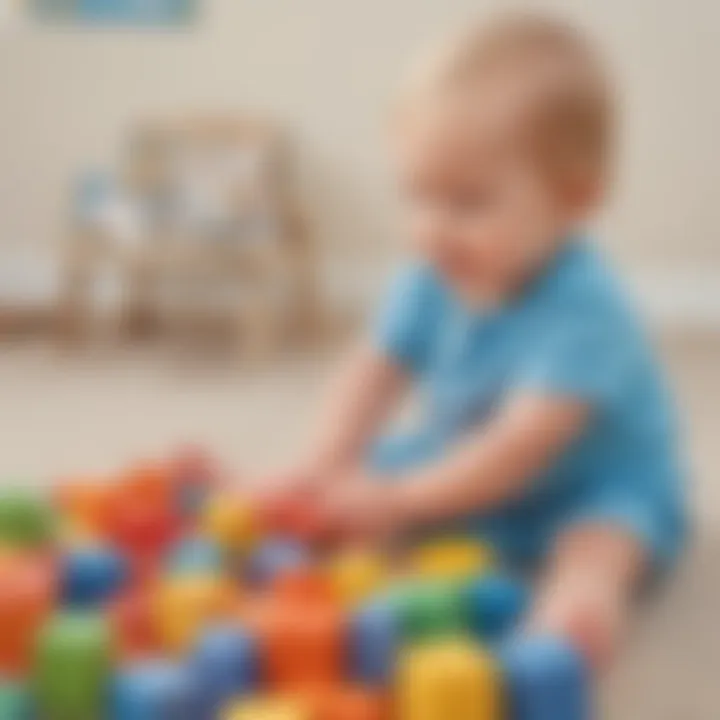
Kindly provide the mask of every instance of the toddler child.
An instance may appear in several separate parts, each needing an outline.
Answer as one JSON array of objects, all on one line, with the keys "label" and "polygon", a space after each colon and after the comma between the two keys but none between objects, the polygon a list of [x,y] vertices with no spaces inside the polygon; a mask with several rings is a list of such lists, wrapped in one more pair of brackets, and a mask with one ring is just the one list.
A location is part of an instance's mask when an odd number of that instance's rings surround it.
[{"label": "toddler child", "polygon": [[[670,566],[683,544],[684,500],[671,408],[650,349],[610,270],[589,241],[584,226],[602,204],[610,175],[613,138],[613,99],[600,63],[578,32],[551,19],[520,17],[465,32],[417,72],[400,100],[394,127],[397,163],[408,210],[413,259],[395,280],[371,335],[354,353],[336,380],[305,458],[284,477],[281,492],[312,492],[326,517],[349,532],[378,533],[447,525],[486,537],[509,562],[536,563],[542,570],[538,595],[525,631],[560,634],[574,643],[595,667],[605,665],[616,647],[636,587],[644,577]],[[420,428],[405,438],[377,439],[407,385],[420,386],[426,401]]]}]

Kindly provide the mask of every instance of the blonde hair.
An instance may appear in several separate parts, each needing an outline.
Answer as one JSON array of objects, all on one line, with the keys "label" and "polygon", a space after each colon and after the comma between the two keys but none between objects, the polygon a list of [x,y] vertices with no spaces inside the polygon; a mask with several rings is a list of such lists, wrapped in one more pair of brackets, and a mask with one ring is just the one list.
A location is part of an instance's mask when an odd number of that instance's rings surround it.
[{"label": "blonde hair", "polygon": [[600,59],[582,32],[567,23],[544,16],[516,15],[505,17],[489,24],[475,24],[447,43],[415,69],[404,94],[405,103],[420,95],[432,97],[444,92],[476,90],[481,96],[482,80],[494,81],[510,95],[524,112],[522,135],[553,179],[566,185],[603,187],[609,174],[614,142],[614,99]]}]

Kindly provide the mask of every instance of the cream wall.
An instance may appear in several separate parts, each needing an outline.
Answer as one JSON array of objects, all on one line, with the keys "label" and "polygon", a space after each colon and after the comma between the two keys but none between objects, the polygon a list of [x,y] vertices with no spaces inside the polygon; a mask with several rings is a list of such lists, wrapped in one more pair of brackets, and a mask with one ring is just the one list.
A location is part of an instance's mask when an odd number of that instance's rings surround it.
[{"label": "cream wall", "polygon": [[[406,58],[441,32],[476,15],[510,6],[499,0],[204,0],[205,16],[196,28],[180,32],[62,31],[25,27],[0,31],[0,244],[44,245],[58,240],[69,180],[79,168],[109,163],[125,128],[138,117],[175,110],[248,108],[265,110],[283,120],[297,139],[304,190],[324,242],[365,259],[396,245],[398,236],[393,227],[393,196],[383,148],[383,113]],[[691,286],[698,268],[714,283],[720,273],[720,141],[720,93],[718,89],[720,5],[716,0],[561,0],[534,4],[557,8],[587,24],[606,47],[625,90],[627,127],[620,186],[606,223],[608,241],[616,255],[633,271],[681,269]]]}]

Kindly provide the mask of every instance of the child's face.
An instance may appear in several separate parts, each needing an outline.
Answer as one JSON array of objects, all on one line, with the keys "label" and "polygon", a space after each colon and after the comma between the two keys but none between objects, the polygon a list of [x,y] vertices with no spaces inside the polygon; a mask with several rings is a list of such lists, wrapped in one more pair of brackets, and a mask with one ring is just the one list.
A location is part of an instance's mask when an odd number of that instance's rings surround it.
[{"label": "child's face", "polygon": [[528,153],[523,151],[500,119],[503,114],[478,112],[466,107],[433,107],[406,120],[397,135],[397,150],[402,190],[406,200],[412,240],[417,251],[436,268],[462,296],[471,300],[500,299],[510,294],[542,264],[567,229],[568,215]]}]

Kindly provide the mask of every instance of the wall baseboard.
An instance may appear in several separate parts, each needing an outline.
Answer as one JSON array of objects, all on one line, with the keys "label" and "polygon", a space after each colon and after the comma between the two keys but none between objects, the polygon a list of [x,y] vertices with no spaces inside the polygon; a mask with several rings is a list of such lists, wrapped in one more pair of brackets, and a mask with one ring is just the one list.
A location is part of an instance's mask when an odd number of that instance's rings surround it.
[{"label": "wall baseboard", "polygon": [[[625,280],[641,311],[652,327],[662,331],[683,331],[720,333],[720,271],[713,268],[688,267],[676,270],[663,267],[631,269],[625,272]],[[49,256],[20,254],[14,258],[4,258],[0,250],[0,308],[12,308],[18,311],[25,310],[33,314],[56,307],[60,283],[59,263]],[[383,293],[391,271],[388,261],[353,263],[339,261],[331,264],[323,274],[323,293],[328,302],[330,313],[337,311],[344,315],[361,316],[376,306]],[[107,288],[98,287],[98,305],[103,306],[107,301]]]}]

